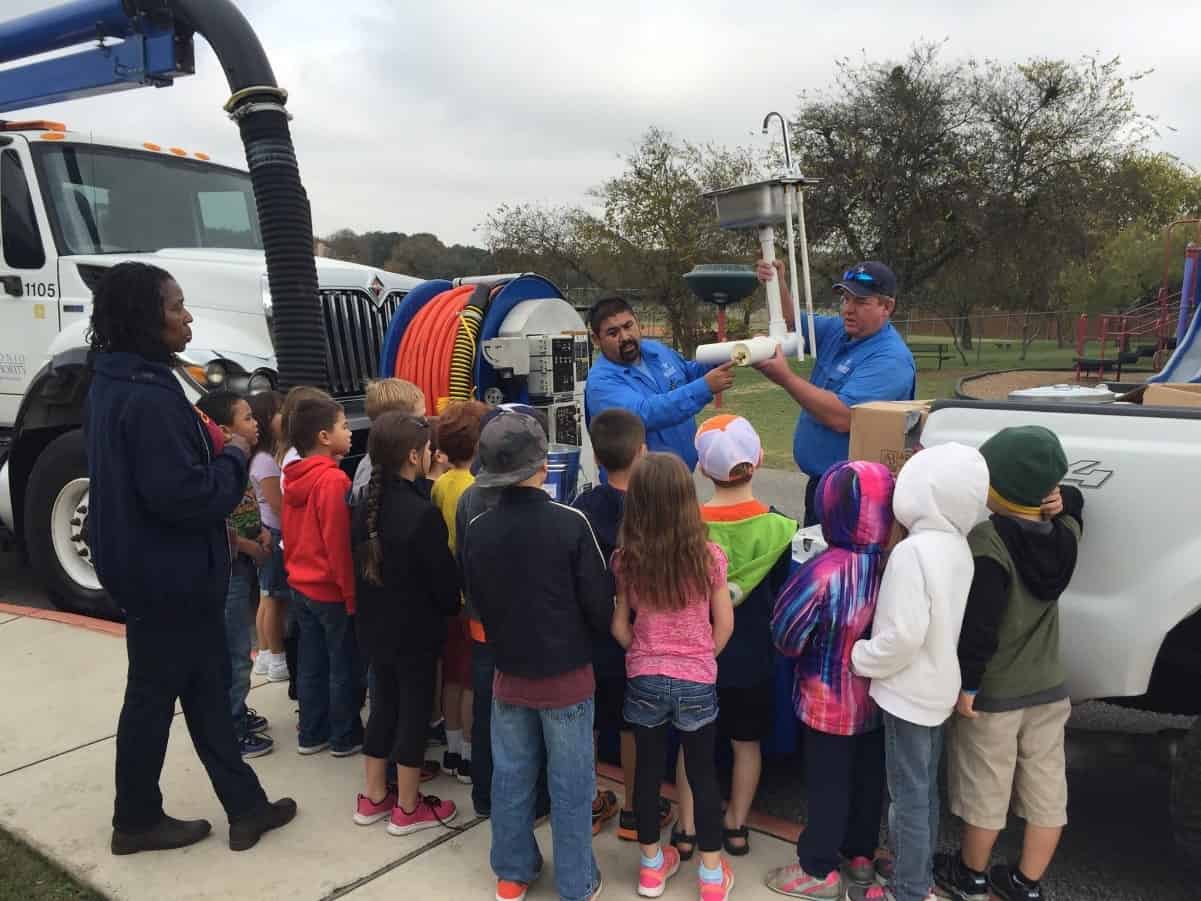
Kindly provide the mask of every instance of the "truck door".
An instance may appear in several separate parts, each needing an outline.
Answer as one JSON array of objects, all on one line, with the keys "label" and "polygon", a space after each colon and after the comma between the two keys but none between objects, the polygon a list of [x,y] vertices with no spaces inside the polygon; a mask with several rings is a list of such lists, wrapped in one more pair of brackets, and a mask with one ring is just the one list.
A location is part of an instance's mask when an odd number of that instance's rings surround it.
[{"label": "truck door", "polygon": [[22,395],[44,362],[49,346],[59,330],[59,289],[54,251],[32,184],[32,164],[24,145],[14,142],[0,148],[0,426],[11,425],[15,420]]}]

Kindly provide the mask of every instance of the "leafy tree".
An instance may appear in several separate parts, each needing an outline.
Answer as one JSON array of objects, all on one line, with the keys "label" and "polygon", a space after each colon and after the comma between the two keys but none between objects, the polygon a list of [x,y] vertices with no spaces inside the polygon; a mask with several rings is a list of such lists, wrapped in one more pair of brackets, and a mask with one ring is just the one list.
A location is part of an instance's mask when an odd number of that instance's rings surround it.
[{"label": "leafy tree", "polygon": [[[1096,242],[1137,217],[1139,201],[1158,190],[1155,179],[1171,179],[1171,173],[1136,154],[1154,128],[1135,108],[1129,84],[1144,73],[1124,74],[1120,61],[1034,59],[1023,64],[943,61],[941,44],[917,45],[901,63],[840,62],[832,90],[816,98],[802,97],[794,138],[806,173],[824,180],[810,195],[814,203],[814,237],[827,261],[879,257],[894,267],[904,296],[932,304],[954,325],[961,351],[971,348],[970,313],[978,304],[1040,315],[1063,304],[1055,289],[1058,273],[1069,260],[1085,257]],[[1121,173],[1123,190],[1113,191],[1109,177]],[[1037,333],[1025,330],[1023,351]]]},{"label": "leafy tree", "polygon": [[676,346],[690,355],[711,311],[702,310],[681,277],[697,263],[749,261],[754,244],[748,235],[720,231],[710,202],[701,196],[704,191],[739,183],[755,173],[757,160],[749,150],[731,150],[676,141],[662,129],[650,128],[630,155],[626,156],[622,173],[591,190],[597,213],[581,207],[502,206],[487,216],[483,229],[489,249],[498,260],[517,260],[560,271],[579,282],[586,297],[604,291],[625,289],[632,299],[663,308]]}]

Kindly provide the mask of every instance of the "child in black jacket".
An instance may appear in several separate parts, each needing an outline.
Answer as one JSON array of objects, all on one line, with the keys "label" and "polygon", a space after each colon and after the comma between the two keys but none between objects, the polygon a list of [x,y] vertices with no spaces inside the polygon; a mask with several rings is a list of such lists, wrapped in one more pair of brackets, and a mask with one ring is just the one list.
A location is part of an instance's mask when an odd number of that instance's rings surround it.
[{"label": "child in black jacket", "polygon": [[497,898],[521,898],[543,864],[533,831],[536,782],[544,752],[548,764],[557,889],[563,898],[593,898],[600,890],[600,875],[592,852],[591,803],[595,795],[594,751],[592,734],[595,682],[592,664],[592,634],[605,628],[613,612],[612,586],[595,536],[584,513],[554,502],[541,488],[547,474],[547,439],[538,422],[528,415],[504,412],[492,419],[480,434],[478,487],[504,487],[495,507],[473,519],[460,539],[465,582],[495,654],[491,740],[493,754],[491,863],[498,879]]},{"label": "child in black jacket", "polygon": [[[448,823],[457,815],[454,803],[418,793],[437,664],[447,632],[446,619],[459,613],[460,581],[442,515],[415,483],[426,475],[430,460],[430,427],[426,419],[392,411],[375,420],[368,440],[372,471],[365,502],[354,509],[352,540],[356,558],[356,623],[360,643],[369,658],[376,682],[364,743],[366,792],[358,796],[354,822],[365,826],[389,817],[388,833],[402,835]],[[397,764],[397,786],[388,787],[386,773],[389,759]]]}]

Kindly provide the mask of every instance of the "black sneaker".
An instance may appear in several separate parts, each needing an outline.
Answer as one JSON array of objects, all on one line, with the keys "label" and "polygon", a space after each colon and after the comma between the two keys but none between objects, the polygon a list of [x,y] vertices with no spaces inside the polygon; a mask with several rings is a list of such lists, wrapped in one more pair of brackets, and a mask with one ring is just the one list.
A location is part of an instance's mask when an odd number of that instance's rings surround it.
[{"label": "black sneaker", "polygon": [[1018,878],[1015,869],[1007,865],[997,865],[990,870],[988,878],[988,885],[994,895],[1002,901],[1043,901],[1043,895],[1040,884],[1030,887],[1026,885]]},{"label": "black sneaker", "polygon": [[[620,813],[618,826],[616,834],[621,841],[638,842],[637,819],[635,811],[622,809]],[[666,798],[660,797],[658,803],[660,829],[666,828],[674,822],[674,817],[671,803]]]},{"label": "black sneaker", "polygon": [[463,762],[461,757],[458,753],[446,751],[443,756],[441,767],[442,771],[449,776],[454,777],[458,774],[460,768]]},{"label": "black sneaker", "polygon": [[444,719],[435,724],[429,725],[427,733],[427,747],[444,746],[447,744],[445,721]]},{"label": "black sneaker", "polygon": [[457,779],[460,783],[469,785],[472,784],[471,773],[471,760],[461,758],[457,770]]},{"label": "black sneaker", "polygon": [[975,873],[969,870],[963,862],[959,852],[949,853],[939,853],[934,855],[934,875],[937,886],[949,897],[958,901],[989,901],[988,876],[983,873]]},{"label": "black sneaker", "polygon": [[179,820],[163,814],[159,822],[149,830],[133,833],[114,829],[111,840],[111,853],[115,855],[127,855],[145,851],[165,850],[181,848],[199,842],[210,834],[212,827],[208,820]]},{"label": "black sneaker", "polygon": [[239,738],[239,745],[241,756],[245,759],[251,759],[263,756],[270,753],[273,749],[274,742],[270,737],[254,732],[250,732]]},{"label": "black sneaker", "polygon": [[251,813],[230,823],[229,844],[232,851],[243,851],[252,848],[266,832],[284,826],[295,817],[297,810],[297,803],[290,798],[282,798],[275,802],[264,801]]},{"label": "black sneaker", "polygon": [[242,732],[263,732],[269,728],[269,721],[252,708],[247,707],[245,716],[243,720],[242,727]]}]

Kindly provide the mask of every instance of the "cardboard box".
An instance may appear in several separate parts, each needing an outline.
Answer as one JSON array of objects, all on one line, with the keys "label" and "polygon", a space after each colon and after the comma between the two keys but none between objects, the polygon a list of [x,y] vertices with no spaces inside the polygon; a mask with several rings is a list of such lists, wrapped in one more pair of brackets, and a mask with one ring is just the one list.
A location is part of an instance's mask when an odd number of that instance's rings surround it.
[{"label": "cardboard box", "polygon": [[1181,383],[1152,383],[1144,389],[1142,402],[1145,406],[1201,407],[1201,384]]},{"label": "cardboard box", "polygon": [[885,464],[895,475],[920,446],[920,436],[930,409],[931,401],[876,401],[852,407],[849,452],[849,460],[867,460]]}]

